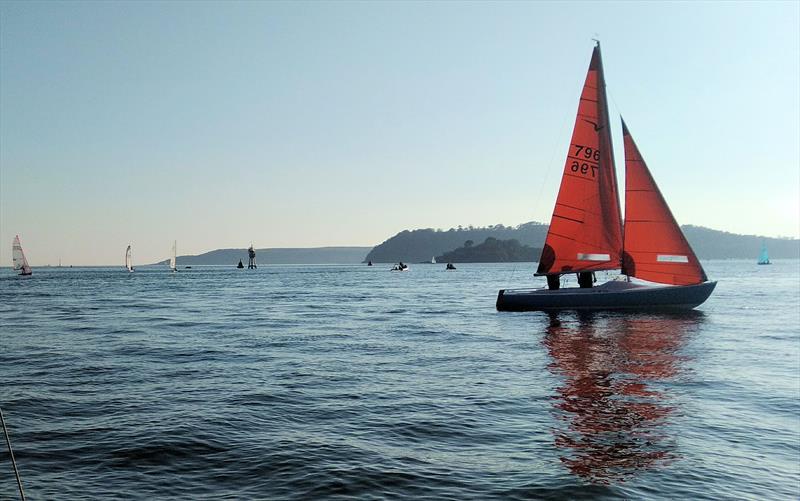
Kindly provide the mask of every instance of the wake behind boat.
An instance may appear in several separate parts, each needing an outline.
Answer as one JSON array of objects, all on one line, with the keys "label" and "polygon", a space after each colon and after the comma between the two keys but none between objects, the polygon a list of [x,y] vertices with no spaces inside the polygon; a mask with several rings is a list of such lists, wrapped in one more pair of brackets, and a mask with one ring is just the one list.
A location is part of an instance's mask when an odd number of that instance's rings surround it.
[{"label": "wake behind boat", "polygon": [[[624,232],[621,216],[600,47],[598,42],[594,49],[582,93],[560,187],[536,276],[546,276],[548,289],[499,290],[496,306],[498,310],[520,311],[525,310],[691,309],[704,302],[714,289],[716,282],[709,282],[703,269],[668,207],[641,155],[624,121],[622,122],[626,167],[625,220]],[[594,287],[594,271],[617,270],[628,277],[627,281],[614,281]],[[568,273],[577,273],[579,288],[560,289],[561,276]],[[665,285],[653,286],[630,282],[630,277]]]}]

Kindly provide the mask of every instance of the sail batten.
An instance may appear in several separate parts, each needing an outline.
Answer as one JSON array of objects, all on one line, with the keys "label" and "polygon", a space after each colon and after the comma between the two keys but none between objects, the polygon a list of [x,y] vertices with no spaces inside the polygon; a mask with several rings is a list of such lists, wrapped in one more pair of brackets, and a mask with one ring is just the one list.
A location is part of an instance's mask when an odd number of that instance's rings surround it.
[{"label": "sail batten", "polygon": [[[570,144],[567,153],[560,187],[536,275],[550,275],[570,272],[595,271],[620,268],[622,256],[622,226],[605,90],[605,83],[599,45],[594,48],[579,102]],[[608,259],[580,259],[580,255],[589,256],[608,256]]]},{"label": "sail batten", "polygon": [[625,221],[623,264],[622,273],[653,282],[675,285],[693,285],[708,281],[703,269],[676,221],[640,153],[624,121],[622,121],[626,168]]}]

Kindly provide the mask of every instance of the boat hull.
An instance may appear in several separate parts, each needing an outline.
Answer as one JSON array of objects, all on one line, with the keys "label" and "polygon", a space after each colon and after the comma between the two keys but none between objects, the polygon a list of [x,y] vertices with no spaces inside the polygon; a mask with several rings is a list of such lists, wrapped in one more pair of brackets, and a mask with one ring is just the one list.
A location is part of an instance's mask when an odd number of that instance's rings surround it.
[{"label": "boat hull", "polygon": [[592,288],[569,288],[553,290],[543,289],[531,289],[499,290],[496,306],[498,311],[543,311],[566,310],[663,310],[667,311],[691,309],[703,303],[714,290],[717,282],[705,282],[700,284],[683,286],[650,286],[618,281],[614,281]]}]

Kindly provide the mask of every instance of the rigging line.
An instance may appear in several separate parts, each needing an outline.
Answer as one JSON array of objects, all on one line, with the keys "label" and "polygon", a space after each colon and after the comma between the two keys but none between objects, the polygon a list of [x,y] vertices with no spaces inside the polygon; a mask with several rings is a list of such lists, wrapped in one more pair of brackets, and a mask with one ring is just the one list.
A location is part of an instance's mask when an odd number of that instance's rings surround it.
[{"label": "rigging line", "polygon": [[18,471],[15,459],[11,445],[9,436],[2,411],[0,408],[0,424],[1,422],[4,433],[7,446],[11,460],[19,491],[21,500],[25,501],[25,497],[20,477]]},{"label": "rigging line", "polygon": [[[539,214],[539,210],[541,202],[541,196],[545,185],[549,180],[553,171],[553,162],[557,152],[559,151],[562,146],[558,139],[564,135],[564,129],[568,126],[569,114],[564,113],[562,116],[561,122],[557,130],[556,140],[553,141],[553,145],[550,157],[546,165],[545,175],[541,178],[542,180],[539,186],[534,203],[533,211],[534,221],[536,220],[536,215]],[[581,96],[583,93],[583,86],[582,84],[585,77],[579,74],[576,88],[580,88],[579,101]],[[571,143],[571,135],[569,140]]]}]

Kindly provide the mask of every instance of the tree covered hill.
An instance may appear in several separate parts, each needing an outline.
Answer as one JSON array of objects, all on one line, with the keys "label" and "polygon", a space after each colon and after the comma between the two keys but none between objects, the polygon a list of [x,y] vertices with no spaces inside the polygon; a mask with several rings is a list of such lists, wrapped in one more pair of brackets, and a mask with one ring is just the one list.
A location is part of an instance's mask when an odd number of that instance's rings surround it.
[{"label": "tree covered hill", "polygon": [[[430,229],[405,230],[376,246],[367,254],[365,261],[393,263],[398,261],[411,262],[429,262],[431,257],[438,256],[462,246],[466,241],[483,242],[490,237],[500,240],[517,240],[520,244],[542,249],[549,226],[535,221],[514,227],[499,225],[479,228],[469,227],[452,228],[448,230]],[[701,259],[757,259],[762,243],[766,244],[771,259],[790,258],[800,258],[800,240],[735,234],[692,225],[684,225],[682,228],[689,242]],[[533,260],[538,260],[538,253]]]},{"label": "tree covered hill", "polygon": [[529,262],[536,261],[541,253],[541,248],[535,248],[525,245],[521,245],[519,241],[514,239],[508,240],[499,240],[493,237],[489,237],[482,243],[475,246],[471,240],[466,241],[464,246],[437,257],[437,262],[456,262],[460,263],[471,262]]},{"label": "tree covered hill", "polygon": [[541,248],[547,232],[548,226],[537,222],[531,222],[514,227],[499,225],[477,228],[471,226],[454,228],[448,230],[430,229],[405,230],[373,248],[366,257],[365,261],[392,263],[400,261],[409,262],[428,262],[432,258],[461,247],[466,241],[483,242],[490,237],[500,240],[508,240],[515,239],[522,244]]}]

